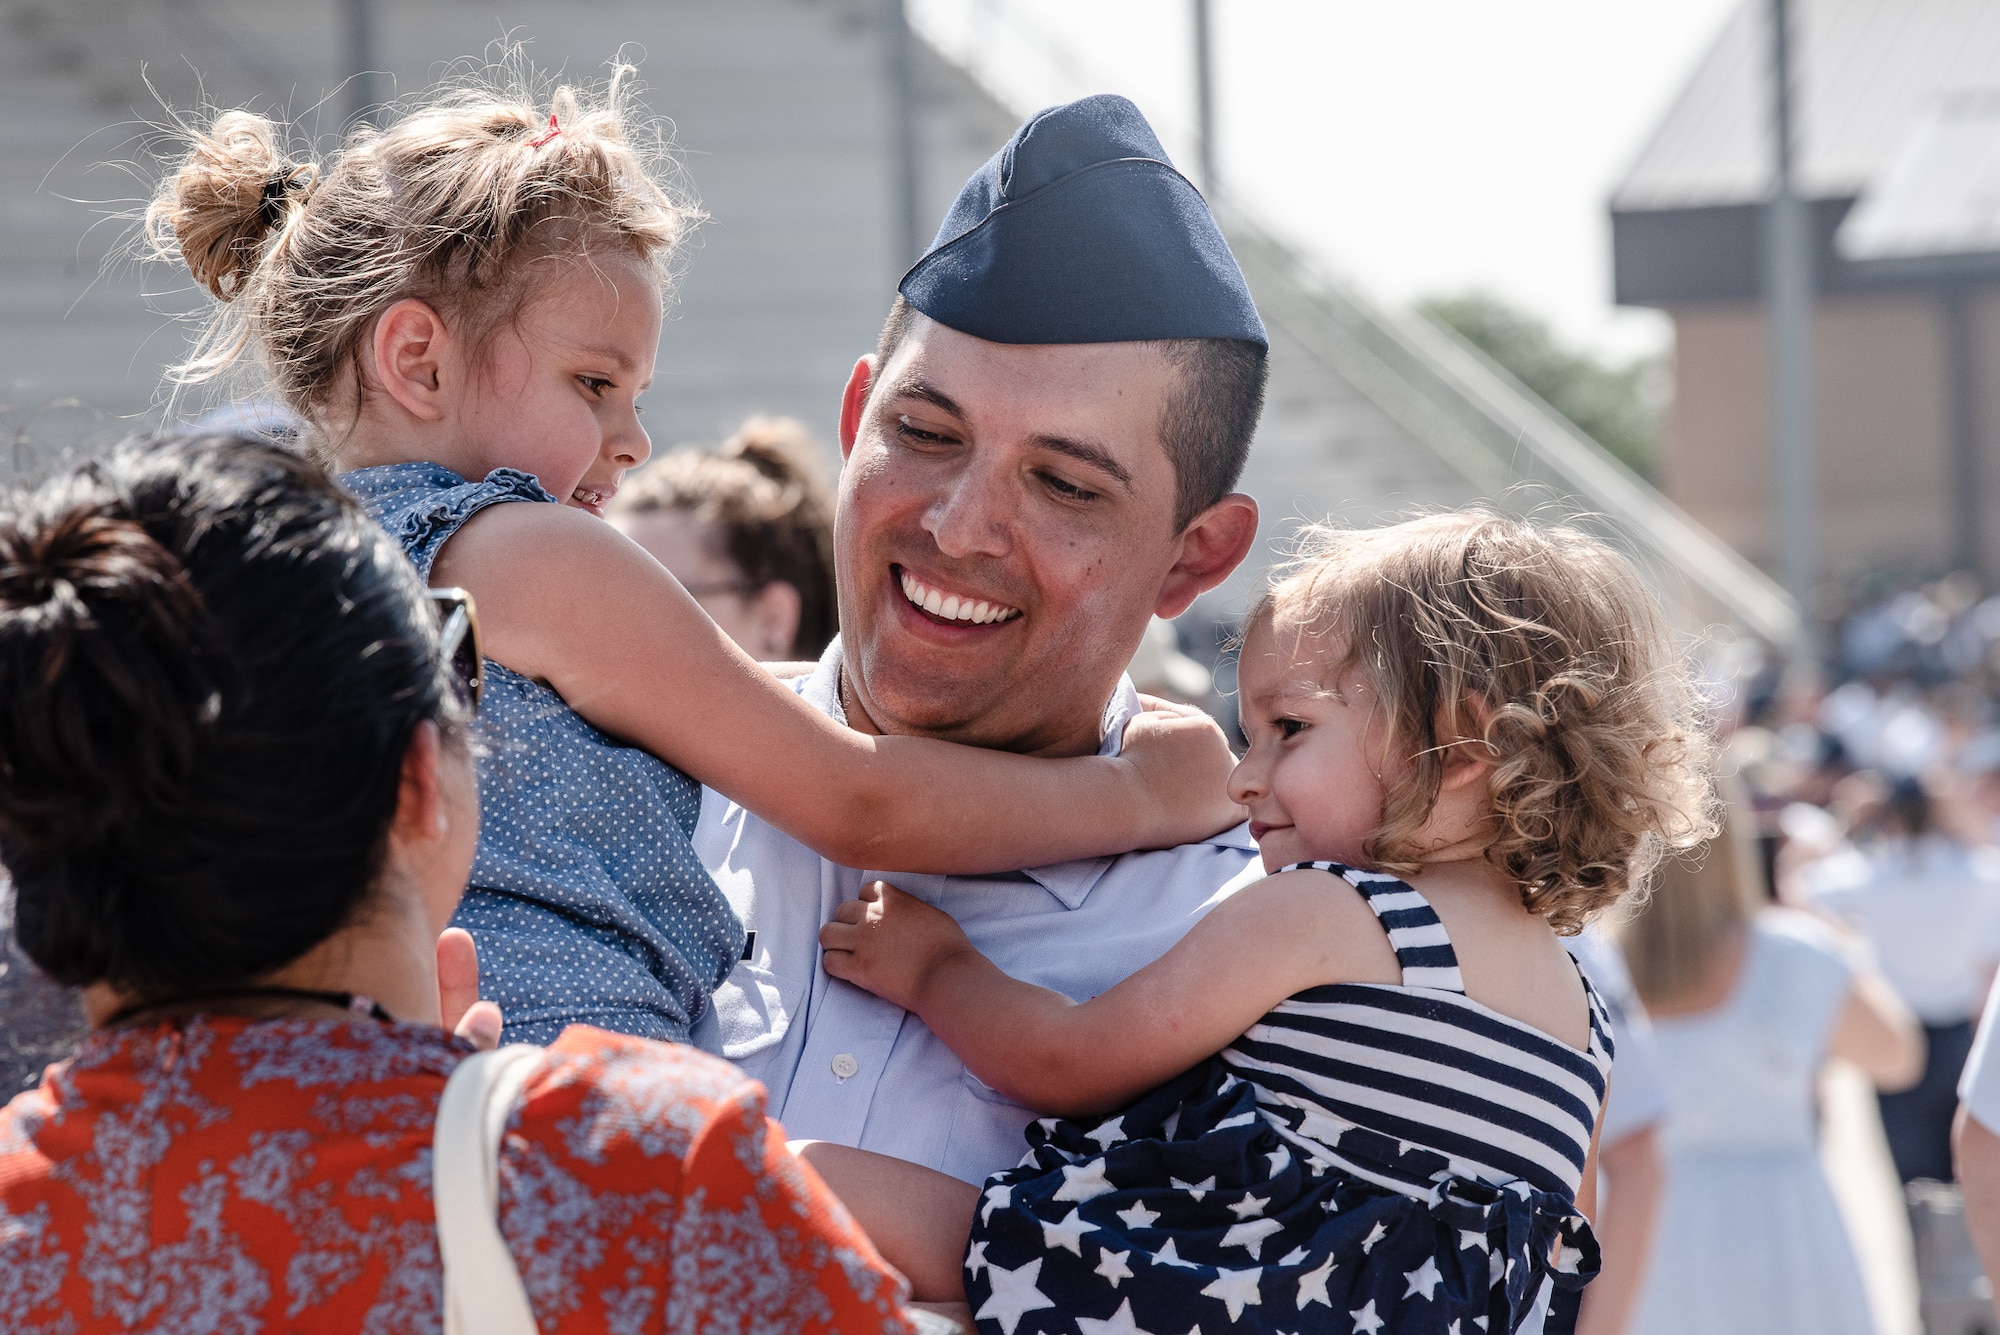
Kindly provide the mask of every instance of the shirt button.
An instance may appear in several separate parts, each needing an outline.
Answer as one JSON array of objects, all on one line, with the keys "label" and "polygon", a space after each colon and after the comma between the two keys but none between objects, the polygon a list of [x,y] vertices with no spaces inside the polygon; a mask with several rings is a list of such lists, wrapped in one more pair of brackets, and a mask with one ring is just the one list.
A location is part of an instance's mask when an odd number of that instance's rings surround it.
[{"label": "shirt button", "polygon": [[851,1053],[840,1053],[833,1058],[830,1064],[833,1073],[838,1079],[845,1080],[857,1074],[860,1068],[860,1063]]}]

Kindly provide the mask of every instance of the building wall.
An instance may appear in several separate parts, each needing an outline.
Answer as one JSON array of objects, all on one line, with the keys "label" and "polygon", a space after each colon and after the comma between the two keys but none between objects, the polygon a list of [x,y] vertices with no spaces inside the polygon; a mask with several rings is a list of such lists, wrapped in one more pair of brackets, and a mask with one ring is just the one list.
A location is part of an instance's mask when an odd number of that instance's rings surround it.
[{"label": "building wall", "polygon": [[[1820,479],[1822,556],[1827,573],[1835,578],[1882,566],[1942,569],[1952,564],[1956,548],[1944,304],[1929,291],[1837,295],[1821,299],[1815,325],[1815,395]],[[1668,306],[1676,328],[1675,398],[1662,451],[1661,480],[1666,493],[1725,541],[1768,569],[1775,567],[1775,522],[1770,454],[1767,333],[1759,303],[1733,300]],[[1975,297],[1972,319],[1976,380],[1989,387],[2000,374],[2000,296],[1990,292]],[[1979,415],[1983,511],[2000,497],[2000,414],[1984,409]],[[1980,547],[1985,574],[1994,575],[2000,551],[2000,523]]]}]

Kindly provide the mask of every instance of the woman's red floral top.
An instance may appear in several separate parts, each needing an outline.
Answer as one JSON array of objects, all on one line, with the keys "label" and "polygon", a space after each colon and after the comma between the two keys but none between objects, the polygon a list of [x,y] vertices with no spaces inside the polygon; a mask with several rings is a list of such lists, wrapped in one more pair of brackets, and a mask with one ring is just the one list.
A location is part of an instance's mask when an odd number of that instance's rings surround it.
[{"label": "woman's red floral top", "polygon": [[[429,1167],[435,1114],[447,1077],[470,1048],[425,1026],[212,1017],[102,1033],[0,1112],[0,1318],[7,1332],[381,1332],[385,1335],[441,1330],[441,1285]],[[821,1182],[784,1149],[782,1131],[763,1114],[763,1088],[724,1062],[695,1051],[576,1026],[551,1046],[510,1126],[500,1157],[500,1222],[543,1332],[907,1332],[905,1288]]]}]

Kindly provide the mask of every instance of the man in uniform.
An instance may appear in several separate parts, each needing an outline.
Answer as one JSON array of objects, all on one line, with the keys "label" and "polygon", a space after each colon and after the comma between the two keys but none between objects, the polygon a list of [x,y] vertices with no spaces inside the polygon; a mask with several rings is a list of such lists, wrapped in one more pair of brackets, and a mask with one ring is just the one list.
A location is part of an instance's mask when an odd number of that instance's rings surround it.
[{"label": "man in uniform", "polygon": [[[921,735],[1045,756],[1114,753],[1139,700],[1122,673],[1153,616],[1173,618],[1240,564],[1256,538],[1255,502],[1234,492],[1262,402],[1268,340],[1237,266],[1198,192],[1173,169],[1143,116],[1125,99],[1100,95],[1034,117],[965,186],[928,253],[906,274],[876,352],[856,364],[841,403],[842,480],[835,540],[841,634],[798,690],[818,707],[862,731]],[[974,1182],[1020,1159],[1029,1112],[983,1085],[915,1017],[820,970],[817,929],[876,872],[835,866],[715,793],[707,793],[694,844],[753,935],[745,957],[697,1028],[697,1040],[763,1081],[788,1133],[892,1154]],[[1245,826],[1197,844],[991,875],[882,877],[954,915],[980,949],[1010,974],[1084,999],[1164,954],[1215,902],[1262,873]]]}]

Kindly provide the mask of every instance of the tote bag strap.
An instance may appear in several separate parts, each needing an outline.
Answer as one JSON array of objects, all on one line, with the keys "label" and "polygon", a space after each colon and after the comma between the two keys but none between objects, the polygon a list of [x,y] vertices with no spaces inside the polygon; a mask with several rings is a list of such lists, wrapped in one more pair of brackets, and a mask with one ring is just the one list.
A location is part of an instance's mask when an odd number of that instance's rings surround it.
[{"label": "tote bag strap", "polygon": [[443,1273],[446,1335],[535,1335],[538,1328],[517,1269],[498,1226],[497,1155],[502,1134],[524,1086],[545,1055],[543,1048],[517,1043],[464,1059],[449,1079],[437,1114],[433,1151],[433,1183],[439,1250]]}]

